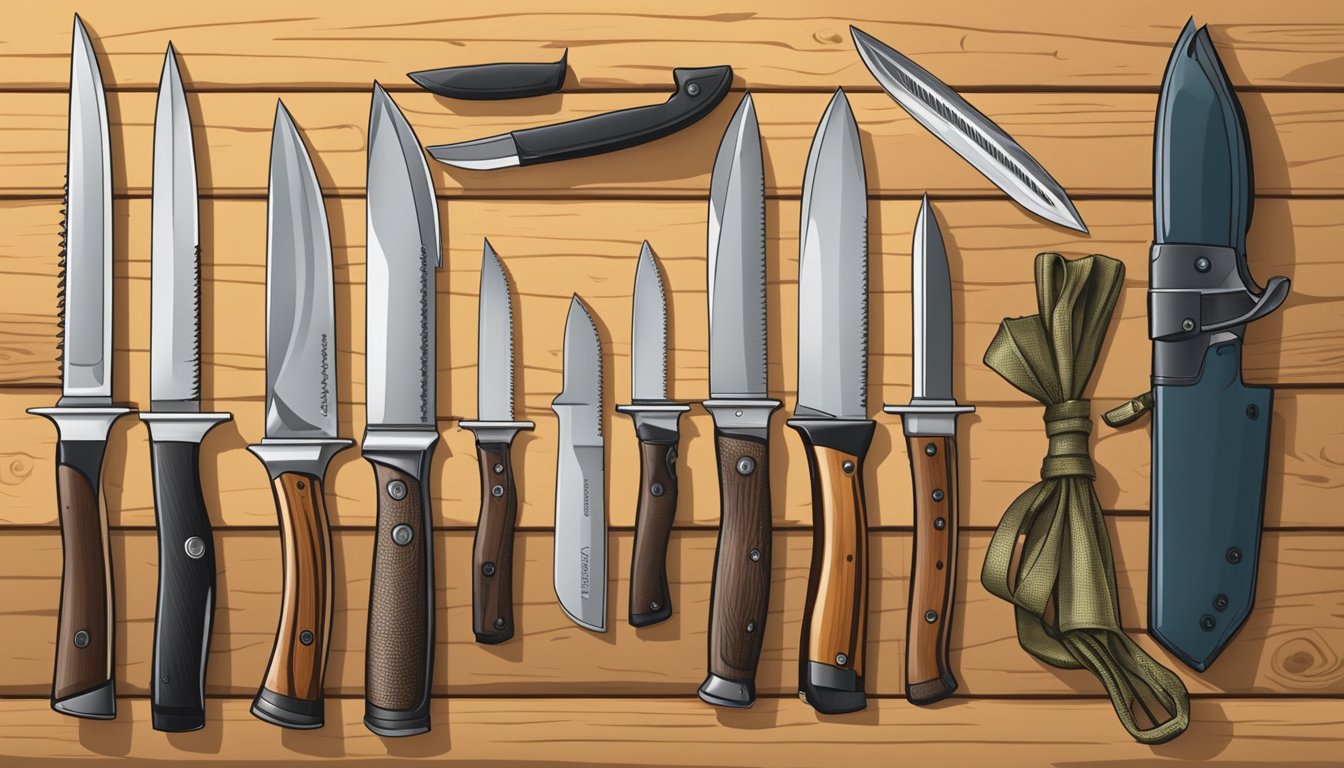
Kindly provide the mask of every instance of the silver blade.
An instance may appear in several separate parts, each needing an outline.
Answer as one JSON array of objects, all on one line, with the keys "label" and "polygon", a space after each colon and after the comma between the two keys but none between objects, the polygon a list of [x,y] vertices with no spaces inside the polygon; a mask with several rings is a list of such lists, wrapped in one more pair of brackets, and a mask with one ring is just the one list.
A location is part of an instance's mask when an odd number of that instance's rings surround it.
[{"label": "silver blade", "polygon": [[64,335],[62,348],[63,396],[91,405],[111,402],[112,324],[112,198],[108,119],[102,77],[94,50],[79,16],[75,17],[73,34],[66,207],[64,235],[62,306]]},{"label": "silver blade", "polygon": [[913,339],[913,395],[914,399],[953,400],[952,375],[952,291],[946,250],[938,224],[926,194],[923,199],[914,232],[912,267]]},{"label": "silver blade", "polygon": [[855,27],[850,27],[857,49],[866,66],[885,91],[926,128],[1021,205],[1046,220],[1086,233],[1087,229],[1065,191],[1033,157],[1005,132],[946,85],[907,57]]},{"label": "silver blade", "polygon": [[151,262],[151,402],[153,410],[199,411],[200,385],[199,336],[199,233],[198,190],[190,116],[172,44],[167,50],[157,98],[154,135]]},{"label": "silver blade", "polygon": [[513,417],[513,355],[512,310],[508,278],[496,253],[487,239],[484,245],[481,270],[480,288],[478,362],[478,419],[485,421],[511,421]]},{"label": "silver blade", "polygon": [[272,140],[268,197],[267,270],[267,357],[266,438],[333,439],[336,435],[336,348],[331,244],[322,193],[306,147],[284,104],[278,101]]},{"label": "silver blade", "polygon": [[665,289],[662,273],[649,244],[646,240],[642,246],[635,277],[633,304],[631,365],[632,377],[631,391],[633,401],[665,401],[667,397],[666,373],[667,333],[667,315]]},{"label": "silver blade", "polygon": [[367,194],[367,407],[369,425],[435,429],[436,425],[435,269],[442,263],[437,202],[424,153],[408,122],[386,92],[375,82],[370,116]]},{"label": "silver blade", "polygon": [[554,401],[553,405],[582,406],[586,416],[576,433],[577,444],[602,445],[600,414],[602,391],[601,349],[597,331],[590,314],[581,299],[576,294],[572,299],[565,326],[563,357],[563,389]]},{"label": "silver blade", "polygon": [[805,173],[800,231],[799,304],[798,415],[866,419],[867,289],[867,206],[864,164],[857,126],[843,90],[838,89],[822,117],[813,141]]},{"label": "silver blade", "polygon": [[735,398],[760,399],[767,397],[764,172],[759,131],[751,95],[747,93],[731,119],[720,144],[711,179],[708,231],[708,294],[710,345],[710,397],[730,400]]},{"label": "silver blade", "polygon": [[512,134],[507,133],[500,135],[446,145],[436,145],[428,147],[427,151],[437,160],[454,167],[473,170],[490,170],[520,165],[520,157]]}]

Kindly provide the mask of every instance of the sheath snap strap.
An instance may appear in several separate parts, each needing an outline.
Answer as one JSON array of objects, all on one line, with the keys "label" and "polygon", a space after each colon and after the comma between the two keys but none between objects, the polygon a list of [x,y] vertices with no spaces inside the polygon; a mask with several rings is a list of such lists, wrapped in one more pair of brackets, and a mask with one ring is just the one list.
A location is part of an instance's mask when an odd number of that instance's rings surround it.
[{"label": "sheath snap strap", "polygon": [[1004,320],[985,354],[984,362],[1020,390],[1045,404],[1045,429],[1051,443],[1041,471],[1042,479],[1017,498],[1006,511],[990,543],[980,578],[989,592],[1015,605],[1018,640],[1025,651],[1057,668],[1090,670],[1102,683],[1124,728],[1140,743],[1159,744],[1180,735],[1189,725],[1189,696],[1180,678],[1145,653],[1121,629],[1114,565],[1108,533],[1094,489],[1095,470],[1087,449],[1092,426],[1089,402],[1080,396],[1093,370],[1123,284],[1123,263],[1097,254],[1073,261],[1048,253],[1036,257],[1039,315]]}]

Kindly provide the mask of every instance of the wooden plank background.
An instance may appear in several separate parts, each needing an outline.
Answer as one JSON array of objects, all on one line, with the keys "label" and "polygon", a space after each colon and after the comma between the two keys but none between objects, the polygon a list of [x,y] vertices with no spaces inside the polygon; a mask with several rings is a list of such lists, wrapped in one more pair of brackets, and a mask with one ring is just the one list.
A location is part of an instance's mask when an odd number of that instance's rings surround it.
[{"label": "wooden plank background", "polygon": [[[337,757],[379,765],[393,759],[444,758],[466,764],[846,765],[1115,764],[1143,761],[1337,765],[1344,750],[1344,435],[1344,227],[1344,7],[1336,2],[1130,2],[1121,7],[1058,1],[937,3],[785,2],[736,7],[694,0],[646,11],[621,2],[349,3],[244,0],[207,4],[140,0],[118,4],[24,3],[8,9],[0,56],[0,627],[0,764],[53,765],[112,758],[261,765]],[[741,713],[699,703],[718,506],[711,421],[698,406],[684,422],[682,494],[670,555],[674,619],[637,632],[624,622],[637,474],[634,433],[624,417],[607,414],[611,633],[579,630],[556,606],[550,581],[556,425],[549,404],[560,386],[561,323],[571,291],[590,301],[602,335],[607,406],[629,398],[630,290],[640,241],[648,239],[663,262],[671,291],[672,397],[695,402],[706,396],[705,223],[708,177],[721,131],[742,91],[755,93],[767,166],[771,391],[791,409],[796,379],[798,197],[807,146],[831,90],[847,89],[862,133],[870,188],[870,409],[909,398],[909,255],[918,196],[929,191],[948,242],[955,291],[957,394],[981,409],[961,422],[963,522],[952,664],[963,686],[952,700],[922,710],[901,699],[911,526],[909,475],[898,420],[882,416],[867,474],[873,532],[867,711],[823,717],[795,699],[798,634],[812,537],[805,460],[796,436],[774,419],[776,562],[756,707]],[[1045,447],[1040,409],[979,361],[1001,318],[1033,312],[1032,257],[1041,250],[1124,259],[1129,275],[1091,393],[1096,413],[1147,388],[1146,290],[1153,110],[1169,48],[1189,12],[1206,24],[1237,88],[1251,131],[1258,196],[1249,247],[1252,275],[1293,278],[1285,308],[1247,331],[1246,380],[1277,387],[1257,611],[1210,673],[1193,674],[1146,636],[1148,429],[1096,429],[1092,441],[1117,564],[1123,622],[1138,642],[1183,677],[1195,700],[1189,733],[1153,749],[1130,741],[1091,675],[1048,669],[1018,648],[1010,606],[985,593],[977,578],[989,535],[1006,505],[1035,479]],[[364,177],[369,81],[387,86],[425,144],[456,141],[665,99],[673,66],[733,65],[735,90],[709,118],[671,137],[617,154],[526,169],[477,174],[432,164],[445,229],[445,265],[439,276],[439,447],[433,466],[438,628],[432,733],[401,741],[374,736],[361,725],[363,652],[374,505],[371,469],[351,450],[335,460],[327,485],[338,576],[324,730],[286,733],[247,714],[271,646],[280,582],[278,534],[266,473],[244,447],[262,437],[266,157],[276,98],[283,98],[313,149],[335,243],[340,433],[357,438],[364,428]],[[114,428],[104,475],[116,575],[118,720],[92,723],[58,716],[47,707],[61,557],[54,496],[54,430],[23,411],[58,397],[57,257],[64,177],[71,17],[79,10],[91,32],[109,92],[115,193],[115,397],[138,407],[148,404],[149,203],[154,92],[168,41],[178,49],[195,125],[202,201],[204,405],[236,416],[206,439],[201,468],[219,550],[219,600],[208,675],[208,727],[196,733],[164,735],[150,730],[147,692],[157,566],[146,429],[130,418]],[[519,441],[518,638],[501,646],[478,646],[470,635],[470,551],[479,491],[472,437],[456,421],[476,415],[476,291],[482,238],[489,237],[515,279],[521,414],[539,426]],[[1073,195],[1093,234],[1083,238],[1026,215],[883,95],[851,47],[851,21],[917,59],[1016,136]],[[551,60],[570,47],[570,71],[561,94],[511,102],[454,102],[419,91],[403,75],[415,69],[503,60]]]}]

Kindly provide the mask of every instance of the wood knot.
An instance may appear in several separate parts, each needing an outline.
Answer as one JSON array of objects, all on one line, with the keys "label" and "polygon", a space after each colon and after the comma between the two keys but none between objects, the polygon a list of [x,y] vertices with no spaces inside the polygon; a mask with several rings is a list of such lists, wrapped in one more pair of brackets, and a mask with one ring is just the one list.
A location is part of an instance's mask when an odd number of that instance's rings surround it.
[{"label": "wood knot", "polygon": [[34,463],[33,458],[27,454],[17,453],[0,454],[0,484],[9,485],[16,485],[27,479],[32,474]]},{"label": "wood knot", "polygon": [[1280,645],[1272,655],[1272,667],[1275,675],[1295,690],[1316,690],[1335,686],[1344,676],[1344,665],[1329,643],[1314,629],[1296,633]]},{"label": "wood knot", "polygon": [[816,32],[813,37],[816,42],[826,45],[834,45],[843,43],[846,37],[833,29],[827,28]]}]

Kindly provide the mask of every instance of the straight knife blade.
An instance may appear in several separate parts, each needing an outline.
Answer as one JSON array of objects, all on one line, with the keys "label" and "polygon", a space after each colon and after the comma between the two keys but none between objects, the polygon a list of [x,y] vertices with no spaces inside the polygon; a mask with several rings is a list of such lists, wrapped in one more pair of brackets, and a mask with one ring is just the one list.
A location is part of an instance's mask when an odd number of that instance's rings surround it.
[{"label": "straight knife blade", "polygon": [[478,418],[483,421],[512,421],[514,412],[512,306],[508,277],[498,256],[487,239],[483,248],[480,287],[480,304],[478,316]]},{"label": "straight knife blade", "polygon": [[926,194],[922,200],[914,231],[912,262],[913,400],[953,401],[952,366],[952,292],[947,253],[939,227]]},{"label": "straight knife blade", "polygon": [[644,240],[638,260],[634,286],[631,360],[632,378],[631,391],[634,402],[661,402],[667,399],[667,308],[663,276],[648,242]]}]

